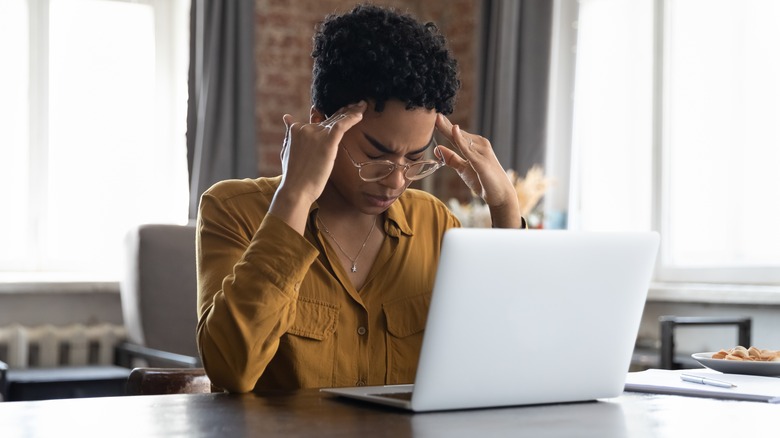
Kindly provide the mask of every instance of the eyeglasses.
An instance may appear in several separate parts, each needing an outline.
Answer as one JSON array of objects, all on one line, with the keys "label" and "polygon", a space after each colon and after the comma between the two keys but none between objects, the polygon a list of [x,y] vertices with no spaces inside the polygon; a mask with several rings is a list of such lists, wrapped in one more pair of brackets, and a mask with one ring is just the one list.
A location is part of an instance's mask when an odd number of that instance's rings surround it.
[{"label": "eyeglasses", "polygon": [[401,169],[404,176],[407,180],[414,181],[419,180],[431,175],[437,170],[444,165],[444,161],[426,160],[418,161],[404,165],[398,164],[388,160],[372,160],[361,163],[356,162],[346,148],[342,144],[342,147],[356,168],[361,179],[367,182],[373,182],[381,180],[392,174],[397,168]]}]

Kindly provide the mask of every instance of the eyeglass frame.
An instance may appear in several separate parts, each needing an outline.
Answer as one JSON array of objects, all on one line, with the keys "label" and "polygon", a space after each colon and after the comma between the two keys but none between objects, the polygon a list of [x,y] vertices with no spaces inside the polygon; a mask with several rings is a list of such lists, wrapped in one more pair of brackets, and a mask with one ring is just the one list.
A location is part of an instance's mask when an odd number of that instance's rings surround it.
[{"label": "eyeglass frame", "polygon": [[[407,181],[418,181],[430,176],[446,164],[443,159],[437,160],[423,160],[405,164],[400,164],[387,160],[370,160],[359,163],[355,161],[346,147],[342,144],[340,144],[341,148],[345,151],[352,164],[358,169],[358,175],[364,182],[374,182],[383,180],[393,174],[398,168],[402,168],[402,174]],[[375,165],[380,164],[391,166],[393,166],[393,169],[385,175],[379,178],[367,179],[362,176],[360,170],[367,165]],[[419,178],[409,178],[406,173],[413,166],[419,165],[422,164],[431,164],[435,166],[433,170]],[[435,144],[435,141],[432,139],[431,143]]]}]

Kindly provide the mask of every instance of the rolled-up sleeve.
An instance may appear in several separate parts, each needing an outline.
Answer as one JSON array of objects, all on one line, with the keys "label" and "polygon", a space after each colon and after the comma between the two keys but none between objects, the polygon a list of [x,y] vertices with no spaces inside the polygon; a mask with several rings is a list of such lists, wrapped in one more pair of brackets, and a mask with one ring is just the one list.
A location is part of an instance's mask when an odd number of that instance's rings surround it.
[{"label": "rolled-up sleeve", "polygon": [[277,217],[262,214],[268,206],[258,206],[258,211],[233,211],[230,198],[220,197],[213,189],[206,192],[201,199],[198,221],[197,249],[198,285],[198,315],[197,340],[204,366],[210,378],[215,385],[233,392],[247,392],[252,390],[277,350],[280,338],[294,322],[299,288],[309,268],[320,252],[305,239]]}]

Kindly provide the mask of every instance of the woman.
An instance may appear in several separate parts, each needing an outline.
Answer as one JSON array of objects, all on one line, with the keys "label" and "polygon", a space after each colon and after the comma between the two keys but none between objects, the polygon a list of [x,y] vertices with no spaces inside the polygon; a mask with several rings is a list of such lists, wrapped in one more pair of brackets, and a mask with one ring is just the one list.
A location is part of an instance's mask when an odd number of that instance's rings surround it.
[{"label": "woman", "polygon": [[[314,35],[312,105],[309,123],[296,122],[288,113],[283,119],[287,128],[282,153],[281,177],[222,181],[202,195],[198,220],[198,342],[205,369],[214,384],[232,392],[268,389],[407,383],[413,382],[443,233],[460,223],[438,199],[422,191],[407,189],[411,182],[428,176],[444,165],[450,166],[489,205],[494,227],[523,227],[515,191],[486,139],[460,130],[448,120],[459,85],[455,63],[435,25],[418,23],[413,17],[375,6],[362,5],[345,14],[328,16]],[[433,142],[434,129],[440,133],[463,154]],[[425,152],[433,147],[434,160],[424,158]]]}]

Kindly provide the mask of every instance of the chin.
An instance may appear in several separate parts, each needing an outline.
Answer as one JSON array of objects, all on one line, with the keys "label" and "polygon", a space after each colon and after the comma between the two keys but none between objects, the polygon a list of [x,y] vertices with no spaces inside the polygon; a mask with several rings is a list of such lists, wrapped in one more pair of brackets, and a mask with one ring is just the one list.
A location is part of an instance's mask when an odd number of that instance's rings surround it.
[{"label": "chin", "polygon": [[397,199],[397,197],[390,198],[374,196],[375,195],[364,194],[361,204],[365,206],[365,209],[370,211],[374,214],[382,213],[388,209]]}]

